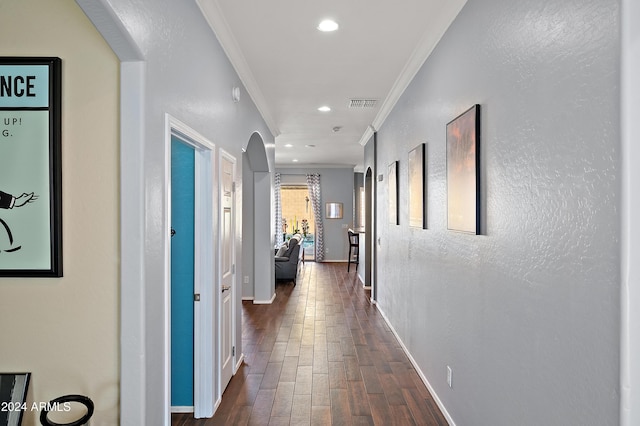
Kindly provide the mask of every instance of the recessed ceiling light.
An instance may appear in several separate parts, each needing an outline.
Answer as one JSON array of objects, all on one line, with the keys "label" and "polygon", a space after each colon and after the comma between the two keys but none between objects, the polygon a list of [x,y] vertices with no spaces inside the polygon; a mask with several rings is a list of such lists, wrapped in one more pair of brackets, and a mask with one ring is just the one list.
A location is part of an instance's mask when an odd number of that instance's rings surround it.
[{"label": "recessed ceiling light", "polygon": [[298,159],[293,159],[292,162],[298,162]]},{"label": "recessed ceiling light", "polygon": [[287,144],[283,146],[287,147],[285,148],[290,148],[294,146],[291,144]]},{"label": "recessed ceiling light", "polygon": [[328,112],[331,111],[331,108],[327,106],[322,106],[318,108],[318,111],[324,112]]},{"label": "recessed ceiling light", "polygon": [[330,19],[326,19],[326,20],[321,21],[317,28],[319,30],[325,32],[329,32],[336,31],[339,27],[339,25],[334,21]]}]

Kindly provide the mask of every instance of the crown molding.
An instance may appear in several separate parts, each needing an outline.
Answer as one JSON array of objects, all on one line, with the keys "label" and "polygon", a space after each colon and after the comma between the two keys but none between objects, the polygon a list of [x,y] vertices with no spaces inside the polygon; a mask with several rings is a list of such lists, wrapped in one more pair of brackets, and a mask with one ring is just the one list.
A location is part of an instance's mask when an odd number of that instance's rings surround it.
[{"label": "crown molding", "polygon": [[217,0],[196,0],[196,2],[209,25],[238,75],[269,129],[274,137],[280,136],[280,132],[276,123],[270,113],[265,99],[230,27],[225,19]]},{"label": "crown molding", "polygon": [[421,39],[405,64],[399,76],[394,83],[388,95],[383,102],[378,112],[371,125],[367,127],[359,142],[363,147],[367,143],[372,136],[374,132],[380,129],[400,98],[411,82],[435,48],[449,27],[466,3],[467,0],[447,1],[438,12],[439,18],[436,22],[447,22],[438,32],[433,34],[433,27],[425,31]]}]

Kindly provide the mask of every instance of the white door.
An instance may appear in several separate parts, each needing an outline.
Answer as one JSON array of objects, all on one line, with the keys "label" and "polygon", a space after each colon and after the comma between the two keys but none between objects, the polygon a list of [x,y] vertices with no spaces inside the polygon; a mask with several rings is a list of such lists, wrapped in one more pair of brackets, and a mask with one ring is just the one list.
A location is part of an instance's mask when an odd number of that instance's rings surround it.
[{"label": "white door", "polygon": [[235,354],[234,341],[234,315],[235,273],[235,239],[234,230],[235,226],[234,191],[235,159],[221,150],[220,163],[221,200],[220,205],[220,253],[221,265],[220,269],[221,285],[221,319],[220,324],[221,376],[221,392],[225,389],[233,375]]}]

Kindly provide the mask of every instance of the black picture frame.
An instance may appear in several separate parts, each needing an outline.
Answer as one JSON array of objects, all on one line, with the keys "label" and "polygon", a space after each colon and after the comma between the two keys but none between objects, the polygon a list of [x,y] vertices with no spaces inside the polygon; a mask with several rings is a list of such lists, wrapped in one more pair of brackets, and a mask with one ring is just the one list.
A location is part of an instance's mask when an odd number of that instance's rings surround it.
[{"label": "black picture frame", "polygon": [[399,225],[399,204],[398,200],[399,190],[399,183],[398,174],[399,162],[395,161],[388,165],[388,193],[389,223],[396,225]]},{"label": "black picture frame", "polygon": [[408,158],[409,206],[409,226],[423,229],[427,229],[427,218],[426,214],[427,210],[426,183],[426,144],[422,143],[409,152]]},{"label": "black picture frame", "polygon": [[62,251],[62,179],[61,144],[61,59],[56,57],[0,57],[0,225],[0,277],[63,277]]},{"label": "black picture frame", "polygon": [[480,105],[476,104],[451,121],[446,125],[447,161],[447,228],[451,230],[478,235],[480,231]]},{"label": "black picture frame", "polygon": [[31,373],[0,373],[0,425],[5,426],[21,426],[23,414],[28,408],[26,404],[27,393],[30,380]]}]

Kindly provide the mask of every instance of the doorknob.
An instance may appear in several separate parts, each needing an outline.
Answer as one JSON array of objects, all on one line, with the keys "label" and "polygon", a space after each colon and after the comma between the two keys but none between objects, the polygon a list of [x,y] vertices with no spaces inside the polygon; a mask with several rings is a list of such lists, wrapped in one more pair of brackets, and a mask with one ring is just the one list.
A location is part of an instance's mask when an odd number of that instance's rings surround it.
[{"label": "doorknob", "polygon": [[231,287],[226,285],[222,285],[222,293],[231,289]]}]

